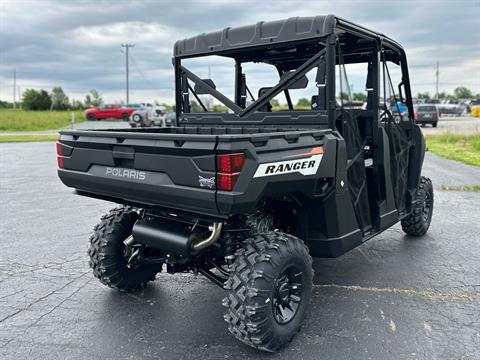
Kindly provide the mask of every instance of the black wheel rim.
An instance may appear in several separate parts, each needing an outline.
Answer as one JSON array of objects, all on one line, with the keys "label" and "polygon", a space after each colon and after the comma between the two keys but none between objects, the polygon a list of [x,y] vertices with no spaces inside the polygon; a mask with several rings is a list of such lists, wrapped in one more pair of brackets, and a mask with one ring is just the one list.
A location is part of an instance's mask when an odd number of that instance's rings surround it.
[{"label": "black wheel rim", "polygon": [[423,213],[422,211],[423,220],[424,222],[428,222],[429,220],[431,208],[431,197],[429,193],[426,193],[424,198]]},{"label": "black wheel rim", "polygon": [[275,281],[274,294],[272,304],[275,320],[280,324],[285,324],[291,321],[297,313],[300,307],[303,297],[303,274],[296,266],[291,266],[282,272],[282,273]]}]

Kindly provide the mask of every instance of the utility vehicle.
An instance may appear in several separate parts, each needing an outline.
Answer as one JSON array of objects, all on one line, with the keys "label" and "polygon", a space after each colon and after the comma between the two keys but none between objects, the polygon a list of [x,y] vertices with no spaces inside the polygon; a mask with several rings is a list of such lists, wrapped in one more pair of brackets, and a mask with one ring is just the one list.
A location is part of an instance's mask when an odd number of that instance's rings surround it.
[{"label": "utility vehicle", "polygon": [[[141,288],[161,271],[200,273],[224,289],[225,320],[231,333],[247,345],[272,352],[290,341],[301,326],[312,292],[312,257],[338,257],[400,221],[407,235],[422,236],[429,228],[433,207],[432,181],[420,175],[426,146],[420,128],[415,124],[406,54],[402,47],[390,38],[335,16],[329,15],[265,22],[203,34],[176,42],[173,59],[175,73],[176,127],[115,130],[63,130],[57,144],[60,180],[79,194],[122,204],[101,218],[90,240],[90,264],[96,277],[104,284],[123,292]],[[367,102],[365,109],[351,105],[348,73],[363,74]],[[222,75],[230,69],[233,77],[230,91],[227,83],[201,77],[207,63],[220,65]],[[228,108],[227,112],[209,111],[206,100],[209,96]],[[292,99],[309,95],[312,106],[297,109]],[[390,105],[401,103],[408,108],[406,116],[397,116]],[[279,97],[288,105],[283,109],[277,107]]]}]

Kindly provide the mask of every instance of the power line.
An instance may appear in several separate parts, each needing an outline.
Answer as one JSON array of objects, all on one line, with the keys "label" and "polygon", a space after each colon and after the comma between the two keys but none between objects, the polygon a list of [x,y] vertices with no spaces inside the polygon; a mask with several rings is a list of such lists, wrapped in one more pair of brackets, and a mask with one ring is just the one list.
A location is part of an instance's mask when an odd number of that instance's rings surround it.
[{"label": "power line", "polygon": [[125,50],[126,60],[125,66],[126,64],[126,102],[128,105],[129,101],[129,48],[136,46],[133,44],[122,44],[121,47],[126,49]]},{"label": "power line", "polygon": [[156,86],[145,76],[143,71],[139,68],[138,64],[134,56],[132,54],[131,57],[132,63],[134,67],[140,75],[149,86],[152,90],[158,90],[158,87]]}]

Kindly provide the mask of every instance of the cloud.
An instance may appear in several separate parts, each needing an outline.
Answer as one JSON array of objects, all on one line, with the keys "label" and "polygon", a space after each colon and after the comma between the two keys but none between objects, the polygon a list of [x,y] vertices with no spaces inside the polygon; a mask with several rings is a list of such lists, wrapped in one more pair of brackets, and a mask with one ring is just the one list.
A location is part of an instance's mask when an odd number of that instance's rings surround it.
[{"label": "cloud", "polygon": [[[30,87],[51,89],[54,85],[61,85],[70,97],[81,98],[93,87],[101,91],[108,102],[124,99],[125,75],[125,58],[119,46],[123,43],[134,43],[135,47],[131,50],[131,98],[135,101],[173,101],[174,82],[171,61],[173,44],[176,40],[205,32],[218,30],[228,26],[235,26],[290,17],[332,13],[386,34],[397,40],[405,47],[409,60],[413,92],[434,91],[434,63],[440,61],[440,90],[451,92],[456,86],[465,85],[480,93],[480,43],[478,33],[478,20],[480,16],[480,7],[477,0],[465,1],[406,1],[398,2],[366,0],[352,1],[233,1],[98,1],[4,0],[0,2],[0,100],[12,100],[12,71],[17,70],[18,84],[23,90]],[[232,87],[232,65],[227,61],[208,61],[192,64],[202,77],[208,76],[208,63],[218,66],[211,66],[211,74],[220,89]],[[277,75],[258,68],[251,74],[252,87],[272,85]],[[356,90],[363,87],[361,76],[352,73],[352,80]]]}]

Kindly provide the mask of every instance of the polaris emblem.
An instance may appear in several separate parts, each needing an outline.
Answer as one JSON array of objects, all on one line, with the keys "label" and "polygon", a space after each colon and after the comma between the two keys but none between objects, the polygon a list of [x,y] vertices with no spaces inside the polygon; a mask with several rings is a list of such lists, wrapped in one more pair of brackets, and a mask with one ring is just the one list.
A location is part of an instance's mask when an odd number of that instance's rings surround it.
[{"label": "polaris emblem", "polygon": [[260,164],[255,173],[253,178],[260,177],[280,175],[297,172],[305,176],[308,175],[314,175],[317,171],[323,155],[319,154],[306,158],[293,160],[274,162],[270,163]]},{"label": "polaris emblem", "polygon": [[141,180],[142,181],[146,179],[146,172],[129,169],[107,167],[106,170],[105,175],[108,176],[126,178],[130,179]]},{"label": "polaris emblem", "polygon": [[205,178],[199,175],[199,183],[200,187],[207,187],[211,189],[213,189],[215,185],[215,177],[207,178]]}]

